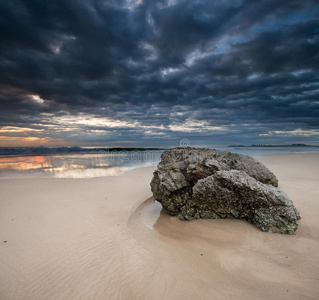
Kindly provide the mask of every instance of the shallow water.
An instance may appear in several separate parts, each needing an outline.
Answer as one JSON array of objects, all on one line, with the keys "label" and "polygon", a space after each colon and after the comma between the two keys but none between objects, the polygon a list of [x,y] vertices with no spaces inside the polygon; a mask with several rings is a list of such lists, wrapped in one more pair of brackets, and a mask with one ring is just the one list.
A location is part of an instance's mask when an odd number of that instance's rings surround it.
[{"label": "shallow water", "polygon": [[71,178],[88,178],[108,176],[119,176],[128,171],[138,168],[152,166],[156,166],[160,159],[160,153],[154,152],[128,153],[96,154],[70,154],[48,155],[16,156],[4,156],[0,157],[0,178],[15,178],[38,177]]}]

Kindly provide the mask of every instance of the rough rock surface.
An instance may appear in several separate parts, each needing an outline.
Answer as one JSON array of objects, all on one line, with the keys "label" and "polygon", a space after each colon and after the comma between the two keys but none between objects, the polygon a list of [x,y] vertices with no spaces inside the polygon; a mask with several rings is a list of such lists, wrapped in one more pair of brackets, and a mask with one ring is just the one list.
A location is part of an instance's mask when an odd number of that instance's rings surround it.
[{"label": "rough rock surface", "polygon": [[287,195],[278,189],[278,181],[274,174],[263,165],[251,157],[227,152],[207,149],[183,148],[172,148],[164,152],[151,183],[151,188],[155,199],[161,203],[166,211],[171,215],[177,215],[182,220],[190,220],[202,218],[234,218],[247,220],[262,230],[290,234],[294,233],[298,226],[297,221],[300,217],[298,212]]}]

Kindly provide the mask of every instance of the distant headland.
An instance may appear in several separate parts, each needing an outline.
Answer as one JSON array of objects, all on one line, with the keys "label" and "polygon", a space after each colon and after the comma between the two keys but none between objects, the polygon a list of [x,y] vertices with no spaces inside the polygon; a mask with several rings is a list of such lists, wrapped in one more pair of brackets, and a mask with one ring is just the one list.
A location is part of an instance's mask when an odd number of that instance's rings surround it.
[{"label": "distant headland", "polygon": [[315,145],[310,145],[299,143],[295,144],[260,144],[242,145],[230,145],[226,147],[319,147],[319,146]]}]

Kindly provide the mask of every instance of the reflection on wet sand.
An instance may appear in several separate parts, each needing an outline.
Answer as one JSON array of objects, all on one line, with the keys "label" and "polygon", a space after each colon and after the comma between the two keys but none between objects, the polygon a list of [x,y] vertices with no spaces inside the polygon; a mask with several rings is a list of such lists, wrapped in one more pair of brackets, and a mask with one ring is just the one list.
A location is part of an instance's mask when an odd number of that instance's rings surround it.
[{"label": "reflection on wet sand", "polygon": [[1,157],[0,160],[0,170],[18,170],[22,171],[25,170],[29,170],[41,168],[45,168],[49,167],[50,164],[48,160],[50,159],[49,157],[45,158],[44,156],[20,156],[18,157]]},{"label": "reflection on wet sand", "polygon": [[86,154],[72,155],[49,155],[27,156],[4,156],[0,157],[0,178],[25,177],[44,177],[71,178],[83,178],[109,176],[117,176],[122,174],[127,171],[140,167],[156,165],[157,161],[135,160],[128,161],[127,159],[123,160],[120,155],[111,155],[113,156],[94,154]]}]

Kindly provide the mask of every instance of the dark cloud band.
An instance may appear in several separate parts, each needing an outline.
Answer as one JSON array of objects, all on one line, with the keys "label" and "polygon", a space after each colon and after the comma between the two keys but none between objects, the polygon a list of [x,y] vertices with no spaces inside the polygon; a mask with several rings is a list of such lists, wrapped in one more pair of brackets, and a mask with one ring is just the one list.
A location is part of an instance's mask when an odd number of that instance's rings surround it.
[{"label": "dark cloud band", "polygon": [[317,1],[276,1],[272,0],[252,1],[184,1],[172,0],[116,1],[88,0],[54,1],[26,0],[6,1],[0,0],[0,136],[33,136],[64,140],[66,144],[118,144],[122,141],[136,145],[173,145],[178,138],[186,137],[201,145],[237,143],[280,142],[309,141],[319,144],[319,100],[318,96],[319,86],[319,5]]}]

